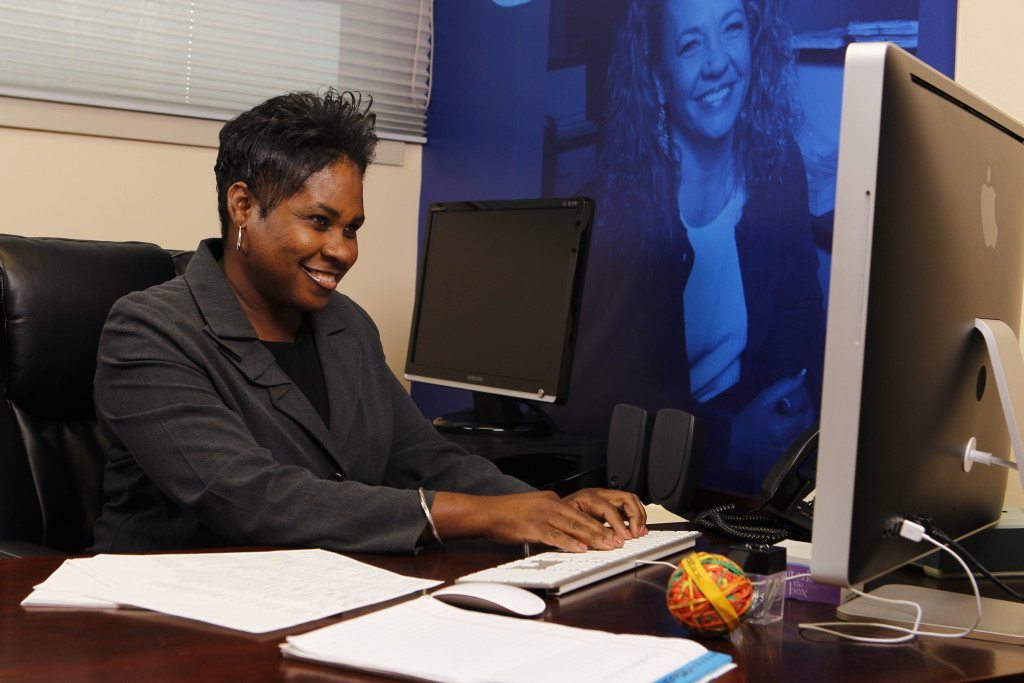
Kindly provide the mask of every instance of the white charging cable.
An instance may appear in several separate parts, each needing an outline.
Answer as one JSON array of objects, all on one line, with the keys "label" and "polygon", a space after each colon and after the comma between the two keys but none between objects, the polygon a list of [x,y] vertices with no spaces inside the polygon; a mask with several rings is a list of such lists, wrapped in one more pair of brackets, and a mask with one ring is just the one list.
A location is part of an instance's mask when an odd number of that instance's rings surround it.
[{"label": "white charging cable", "polygon": [[[889,599],[867,594],[852,588],[850,590],[863,597],[891,604],[898,604],[911,607],[915,610],[916,616],[912,628],[874,622],[836,622],[802,623],[798,624],[798,629],[815,631],[858,642],[882,644],[890,644],[908,642],[916,637],[955,638],[966,637],[976,629],[982,618],[982,607],[980,591],[972,572],[961,557],[947,546],[929,536],[923,526],[909,520],[903,520],[899,530],[900,537],[916,542],[925,541],[950,554],[963,568],[973,588],[977,609],[976,618],[971,626],[954,633],[940,633],[920,630],[923,613],[919,604],[911,601]],[[859,636],[834,630],[837,627],[868,626],[894,631],[903,635],[890,638],[879,637]]]}]

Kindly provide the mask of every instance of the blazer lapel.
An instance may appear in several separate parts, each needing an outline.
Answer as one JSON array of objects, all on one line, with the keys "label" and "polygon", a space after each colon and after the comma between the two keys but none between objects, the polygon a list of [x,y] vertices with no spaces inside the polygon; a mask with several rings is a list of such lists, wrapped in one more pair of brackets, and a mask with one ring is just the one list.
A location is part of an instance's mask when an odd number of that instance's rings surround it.
[{"label": "blazer lapel", "polygon": [[337,302],[332,302],[326,309],[310,316],[330,404],[330,434],[335,453],[340,454],[352,428],[358,408],[362,371],[362,357],[357,339],[345,330],[345,324],[337,309]]},{"label": "blazer lapel", "polygon": [[[226,281],[216,261],[216,254],[220,253],[221,240],[205,240],[196,252],[186,272],[185,278],[207,323],[202,332],[215,343],[225,358],[229,360],[252,385],[266,389],[275,408],[301,426],[333,460],[337,460],[333,437],[316,411],[302,392],[276,363],[274,356],[259,340]],[[332,408],[332,425],[335,421],[334,394],[329,392]]]},{"label": "blazer lapel", "polygon": [[301,425],[326,453],[336,460],[332,436],[321,418],[305,395],[292,381],[276,362],[272,353],[258,340],[215,340],[224,349],[229,350],[225,355],[252,384],[266,389],[275,408],[289,418]]}]

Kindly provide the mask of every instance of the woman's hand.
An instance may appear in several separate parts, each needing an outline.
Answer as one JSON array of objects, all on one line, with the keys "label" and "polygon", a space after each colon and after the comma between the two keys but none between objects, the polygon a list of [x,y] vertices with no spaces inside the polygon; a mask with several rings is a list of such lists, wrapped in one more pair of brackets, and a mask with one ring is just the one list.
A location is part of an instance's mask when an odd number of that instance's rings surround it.
[{"label": "woman's hand", "polygon": [[[621,546],[626,539],[646,532],[646,515],[638,498],[631,493],[598,489],[585,489],[561,500],[554,492],[538,492],[497,496],[482,496],[445,492],[436,492],[431,511],[440,536],[444,539],[479,537],[499,543],[513,543],[530,542],[547,544],[567,551],[582,552],[591,547],[597,549],[613,549]],[[631,533],[622,520],[624,513],[630,521],[630,527],[636,529],[636,534]],[[611,526],[606,528],[603,521],[608,521]]]},{"label": "woman's hand", "polygon": [[731,431],[730,450],[732,455],[745,462],[754,457],[776,457],[787,449],[796,438],[814,423],[814,412],[810,396],[803,384],[806,372],[802,371],[796,375],[781,379],[763,390],[733,419]]},{"label": "woman's hand", "polygon": [[[641,501],[635,494],[625,491],[595,488],[590,488],[572,493],[562,500],[594,518],[608,523],[617,536],[624,539],[635,538],[646,534],[646,511]],[[623,520],[628,520],[629,526],[625,525]]]}]

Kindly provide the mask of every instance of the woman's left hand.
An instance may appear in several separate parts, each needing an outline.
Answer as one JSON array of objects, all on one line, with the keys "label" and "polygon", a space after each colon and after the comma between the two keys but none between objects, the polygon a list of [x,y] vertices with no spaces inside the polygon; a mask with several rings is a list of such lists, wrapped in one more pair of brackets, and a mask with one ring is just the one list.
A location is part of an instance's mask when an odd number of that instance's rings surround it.
[{"label": "woman's left hand", "polygon": [[[597,488],[588,488],[570,494],[561,500],[593,518],[607,522],[621,539],[635,538],[646,534],[648,530],[646,526],[646,511],[638,496],[630,492],[625,491]],[[624,522],[624,519],[629,520],[628,528]]]}]

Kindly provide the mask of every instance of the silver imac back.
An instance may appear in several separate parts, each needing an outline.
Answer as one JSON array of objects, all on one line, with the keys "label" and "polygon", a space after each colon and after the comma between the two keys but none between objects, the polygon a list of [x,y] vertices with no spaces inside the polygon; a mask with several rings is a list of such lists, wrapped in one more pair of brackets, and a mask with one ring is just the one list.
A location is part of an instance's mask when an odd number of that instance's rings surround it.
[{"label": "silver imac back", "polygon": [[957,539],[998,521],[1008,479],[1005,468],[976,466],[965,472],[964,450],[973,435],[980,449],[1008,459],[1010,452],[1008,434],[986,346],[974,327],[975,318],[995,318],[1020,331],[1024,270],[1024,126],[892,44],[854,44],[848,49],[845,67],[834,234],[813,533],[812,570],[814,580],[848,587],[880,576],[935,549],[899,538],[894,532],[901,519],[915,514],[932,519],[935,525]]}]

